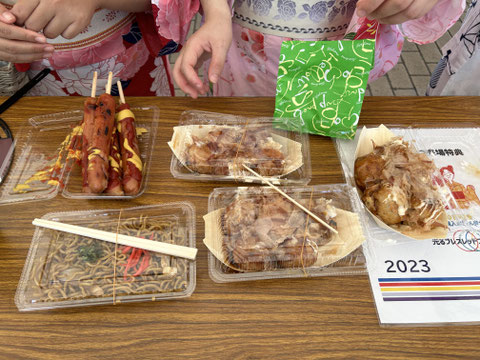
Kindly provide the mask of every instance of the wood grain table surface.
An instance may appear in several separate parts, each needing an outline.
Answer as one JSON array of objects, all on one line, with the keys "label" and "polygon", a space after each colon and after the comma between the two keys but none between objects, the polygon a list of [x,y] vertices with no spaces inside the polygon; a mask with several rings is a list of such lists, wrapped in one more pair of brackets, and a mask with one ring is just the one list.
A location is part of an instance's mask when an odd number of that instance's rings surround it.
[{"label": "wood grain table surface", "polygon": [[[235,186],[234,183],[201,183],[175,180],[169,170],[171,154],[167,144],[183,110],[196,109],[256,116],[271,116],[275,101],[271,98],[204,98],[196,100],[185,98],[129,98],[131,106],[156,105],[160,110],[160,121],[150,179],[146,192],[139,198],[129,201],[95,200],[69,200],[59,195],[51,200],[0,207],[0,359],[167,359],[185,358],[232,359],[315,359],[319,358],[380,359],[479,359],[480,326],[406,327],[380,328],[367,276],[308,278],[217,284],[208,277],[207,250],[202,242],[204,231],[202,216],[207,212],[207,197],[214,187]],[[192,297],[179,300],[86,307],[20,313],[14,303],[14,296],[34,231],[31,220],[48,212],[86,209],[119,208],[183,200],[194,202],[197,213],[197,285]],[[434,98],[409,97],[366,97],[359,124],[415,124],[422,126],[469,123],[480,124],[480,97]],[[0,116],[11,125],[14,134],[32,116],[82,108],[83,98],[24,98]],[[342,172],[332,139],[311,135],[312,185],[343,182]]]}]

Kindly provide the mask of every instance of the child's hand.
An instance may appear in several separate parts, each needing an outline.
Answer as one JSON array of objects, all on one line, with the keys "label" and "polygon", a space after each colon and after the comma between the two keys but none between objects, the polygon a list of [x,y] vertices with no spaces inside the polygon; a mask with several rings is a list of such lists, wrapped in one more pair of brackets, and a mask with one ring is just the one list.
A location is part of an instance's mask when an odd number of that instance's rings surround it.
[{"label": "child's hand", "polygon": [[173,69],[173,76],[175,81],[182,90],[193,98],[197,98],[198,94],[205,94],[208,90],[208,86],[202,83],[197,72],[204,61],[211,57],[211,61],[208,71],[208,78],[210,82],[216,83],[222,71],[226,57],[232,38],[232,27],[230,13],[223,17],[219,16],[211,21],[208,18],[202,27],[190,37],[181,51]]},{"label": "child's hand", "polygon": [[68,39],[72,39],[88,26],[94,13],[97,8],[97,0],[19,0],[10,11],[17,19],[16,24],[27,28],[34,31],[42,31],[45,36],[52,39],[60,35]]},{"label": "child's hand", "polygon": [[12,62],[27,63],[50,57],[54,50],[53,46],[46,44],[46,40],[44,36],[33,31],[24,29],[13,24],[16,19],[6,8],[0,5],[0,60]]},{"label": "child's hand", "polygon": [[357,4],[357,14],[361,17],[365,16],[371,19],[375,19],[384,24],[399,24],[411,20],[420,18],[430,11],[439,0],[359,0]]}]

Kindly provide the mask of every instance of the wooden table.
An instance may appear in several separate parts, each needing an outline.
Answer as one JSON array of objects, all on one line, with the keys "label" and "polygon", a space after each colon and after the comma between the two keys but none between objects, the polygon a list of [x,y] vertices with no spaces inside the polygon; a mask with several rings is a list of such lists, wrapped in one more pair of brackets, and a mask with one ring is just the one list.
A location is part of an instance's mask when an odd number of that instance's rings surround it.
[{"label": "wooden table", "polygon": [[[273,114],[274,102],[272,98],[205,98],[198,100],[183,98],[129,98],[131,105],[157,105],[162,111],[152,172],[146,194],[130,202],[67,200],[59,195],[53,200],[0,207],[0,359],[35,358],[61,359],[74,358],[146,358],[165,359],[169,358],[276,359],[282,358],[291,359],[310,358],[469,359],[478,358],[479,326],[380,328],[367,276],[274,280],[225,284],[216,284],[208,276],[207,251],[202,242],[204,230],[202,215],[206,213],[208,195],[214,187],[236,185],[221,183],[195,183],[173,179],[169,171],[171,153],[166,144],[182,110],[197,109],[251,115],[267,116]],[[197,266],[197,285],[193,296],[184,300],[126,304],[24,313],[18,312],[14,304],[14,296],[34,230],[31,220],[48,212],[79,209],[116,208],[189,199],[197,208],[197,244],[199,251]],[[366,97],[359,124],[420,124],[425,126],[463,122],[480,123],[480,98]],[[32,116],[81,108],[83,98],[24,98],[1,116],[17,131],[21,123]],[[313,174],[312,184],[336,183],[344,180],[332,141],[322,137],[311,137],[311,147]]]}]

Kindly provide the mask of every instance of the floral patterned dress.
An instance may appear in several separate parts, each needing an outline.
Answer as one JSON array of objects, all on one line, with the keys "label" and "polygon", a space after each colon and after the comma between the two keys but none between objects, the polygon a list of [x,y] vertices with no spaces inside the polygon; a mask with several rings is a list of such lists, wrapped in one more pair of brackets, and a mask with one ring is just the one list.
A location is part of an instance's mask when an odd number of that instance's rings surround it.
[{"label": "floral patterned dress", "polygon": [[74,39],[70,40],[61,37],[47,40],[56,48],[53,57],[29,64],[18,64],[17,67],[28,71],[28,76],[32,77],[46,67],[53,69],[51,73],[29,92],[30,96],[44,95],[60,96],[73,95],[90,96],[94,70],[98,72],[97,93],[104,91],[109,71],[113,72],[112,94],[117,96],[118,92],[116,82],[120,80],[126,96],[170,96],[174,94],[167,55],[177,50],[178,44],[171,40],[160,36],[155,30],[154,19],[151,14],[137,14],[101,9],[96,11],[90,25]]},{"label": "floral patterned dress", "polygon": [[[213,96],[275,96],[276,81],[281,44],[284,40],[300,39],[305,40],[341,40],[347,29],[359,20],[354,15],[357,0],[304,0],[300,1],[290,0],[237,0],[233,7],[233,39],[220,80],[213,87]],[[404,23],[400,26],[381,25],[378,30],[374,69],[371,71],[369,81],[373,81],[383,75],[397,64],[405,37],[410,41],[422,44],[434,41],[443,35],[446,30],[454,24],[463,12],[465,5],[465,0],[439,0],[433,9],[422,18]],[[316,26],[305,27],[299,34],[300,26],[306,19]],[[291,35],[282,37],[274,32],[280,28],[283,34],[286,26]],[[238,21],[238,16],[243,16],[242,21]]]},{"label": "floral patterned dress", "polygon": [[443,57],[438,64],[433,74],[427,91],[427,95],[465,95],[476,96],[480,95],[480,88],[479,84],[480,74],[480,52],[478,47],[480,43],[480,5],[477,0],[472,0],[471,4],[460,29],[456,34],[442,49]]}]

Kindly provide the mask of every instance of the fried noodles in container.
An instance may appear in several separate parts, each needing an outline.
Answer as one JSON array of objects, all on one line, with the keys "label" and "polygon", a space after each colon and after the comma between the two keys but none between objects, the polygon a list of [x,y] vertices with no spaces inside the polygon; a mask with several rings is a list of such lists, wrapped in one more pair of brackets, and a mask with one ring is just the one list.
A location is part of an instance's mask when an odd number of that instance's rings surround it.
[{"label": "fried noodles in container", "polygon": [[[127,302],[166,300],[187,297],[193,293],[196,282],[196,263],[185,259],[121,245],[63,232],[37,227],[16,293],[15,302],[20,311],[27,311],[82,306],[112,304],[116,305]],[[46,214],[43,219],[57,221],[122,234],[189,247],[195,247],[195,211],[191,203],[179,202],[157,205],[143,206],[119,210],[105,210],[83,211]]]},{"label": "fried noodles in container", "polygon": [[204,216],[205,224],[205,244],[209,250],[209,272],[212,279],[217,282],[225,282],[276,278],[358,274],[365,273],[365,260],[361,245],[366,240],[361,218],[358,216],[359,204],[354,195],[354,188],[344,184],[307,187],[282,187],[282,190],[338,232],[336,234],[271,188],[263,187],[216,188],[209,196],[209,213]]},{"label": "fried noodles in container", "polygon": [[[308,134],[302,134],[299,127],[291,119],[253,118],[224,114],[199,111],[187,111],[182,114],[179,126],[174,127],[172,139],[168,144],[173,152],[171,163],[171,173],[176,178],[200,181],[213,181],[260,182],[243,169],[242,164],[246,164],[261,175],[276,184],[307,184],[311,177],[311,170]],[[284,130],[278,128],[279,122],[290,130]]]}]

